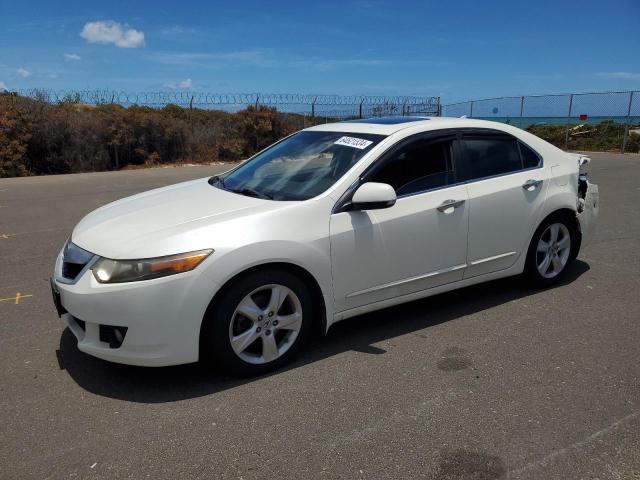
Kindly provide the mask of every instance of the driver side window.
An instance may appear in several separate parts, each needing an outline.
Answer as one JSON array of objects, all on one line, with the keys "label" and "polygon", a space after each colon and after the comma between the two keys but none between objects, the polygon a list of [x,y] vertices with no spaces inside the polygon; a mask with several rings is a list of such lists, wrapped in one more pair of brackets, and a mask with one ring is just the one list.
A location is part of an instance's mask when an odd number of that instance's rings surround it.
[{"label": "driver side window", "polygon": [[400,148],[383,161],[383,166],[372,175],[369,181],[389,184],[395,189],[397,196],[405,196],[457,183],[453,157],[454,137],[432,139],[426,138],[413,140]]}]

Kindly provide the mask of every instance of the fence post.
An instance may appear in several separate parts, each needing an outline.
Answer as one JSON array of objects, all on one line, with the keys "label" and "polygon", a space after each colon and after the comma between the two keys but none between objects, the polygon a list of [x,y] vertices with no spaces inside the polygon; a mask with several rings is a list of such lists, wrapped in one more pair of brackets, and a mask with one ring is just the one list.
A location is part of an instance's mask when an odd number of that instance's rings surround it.
[{"label": "fence post", "polygon": [[257,93],[256,97],[255,106],[256,110],[258,109],[259,105],[259,96]]},{"label": "fence post", "polygon": [[192,110],[193,108],[193,101],[194,97],[192,94],[189,105],[189,109]]},{"label": "fence post", "polygon": [[402,114],[403,118],[405,116],[409,116],[405,114],[406,105],[406,101],[404,104],[403,102],[402,109]]},{"label": "fence post", "polygon": [[469,118],[473,118],[473,109],[474,101],[471,101],[470,104],[470,113]]},{"label": "fence post", "polygon": [[569,108],[566,125],[565,146],[565,150],[569,149],[568,148],[569,128],[569,124],[571,116],[573,99],[574,94],[570,94]]},{"label": "fence post", "polygon": [[314,99],[311,105],[311,116],[312,122],[314,121],[315,117],[315,105],[317,98],[314,98]]},{"label": "fence post", "polygon": [[634,92],[632,90],[630,93],[628,106],[627,117],[623,138],[621,153],[625,153],[627,139],[630,126],[630,117],[633,99]]},{"label": "fence post", "polygon": [[436,114],[438,117],[442,117],[442,110],[441,99],[438,95],[437,99],[437,103]]},{"label": "fence post", "polygon": [[361,101],[359,105],[359,118],[362,119],[363,117],[363,103],[365,101],[361,99]]},{"label": "fence post", "polygon": [[523,128],[523,116],[524,100],[524,96],[521,96],[520,111],[520,128]]}]

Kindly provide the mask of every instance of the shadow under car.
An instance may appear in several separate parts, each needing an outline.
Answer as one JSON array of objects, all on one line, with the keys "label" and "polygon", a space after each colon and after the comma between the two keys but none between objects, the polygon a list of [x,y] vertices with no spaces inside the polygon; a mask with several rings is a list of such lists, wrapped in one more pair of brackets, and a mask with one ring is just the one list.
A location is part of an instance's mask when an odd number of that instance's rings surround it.
[{"label": "shadow under car", "polygon": [[[518,299],[524,298],[541,291],[517,282],[512,277],[472,286],[366,314],[343,321],[332,326],[326,337],[310,339],[306,347],[294,361],[281,369],[264,376],[277,375],[285,371],[313,363],[346,351],[356,351],[373,354],[385,354],[385,350],[372,345],[378,342],[414,332],[458,318],[473,314]],[[142,403],[162,403],[199,397],[212,394],[242,385],[264,377],[241,378],[225,376],[200,363],[158,368],[138,367],[106,362],[78,351],[76,338],[67,327],[61,335],[59,350],[56,352],[60,368],[65,370],[78,385],[89,392],[106,397]],[[589,265],[577,259],[571,266],[559,286],[571,283],[589,270]]]}]

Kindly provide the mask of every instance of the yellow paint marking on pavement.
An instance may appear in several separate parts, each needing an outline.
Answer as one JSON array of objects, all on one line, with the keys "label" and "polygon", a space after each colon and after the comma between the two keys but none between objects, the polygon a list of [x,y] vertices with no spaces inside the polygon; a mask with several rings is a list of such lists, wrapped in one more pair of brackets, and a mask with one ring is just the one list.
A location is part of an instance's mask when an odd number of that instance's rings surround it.
[{"label": "yellow paint marking on pavement", "polygon": [[19,292],[18,291],[14,297],[3,298],[1,300],[0,298],[0,302],[9,301],[13,300],[14,304],[18,305],[22,299],[34,296],[30,294],[24,295]]}]

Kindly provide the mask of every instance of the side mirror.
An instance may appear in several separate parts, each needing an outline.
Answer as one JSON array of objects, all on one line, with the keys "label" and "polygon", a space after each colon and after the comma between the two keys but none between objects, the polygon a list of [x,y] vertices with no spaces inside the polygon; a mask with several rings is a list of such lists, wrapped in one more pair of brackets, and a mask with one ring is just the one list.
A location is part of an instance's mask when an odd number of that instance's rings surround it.
[{"label": "side mirror", "polygon": [[384,183],[368,182],[361,185],[354,193],[351,201],[353,210],[363,210],[382,209],[390,207],[395,204],[397,198],[396,193],[392,186]]}]

